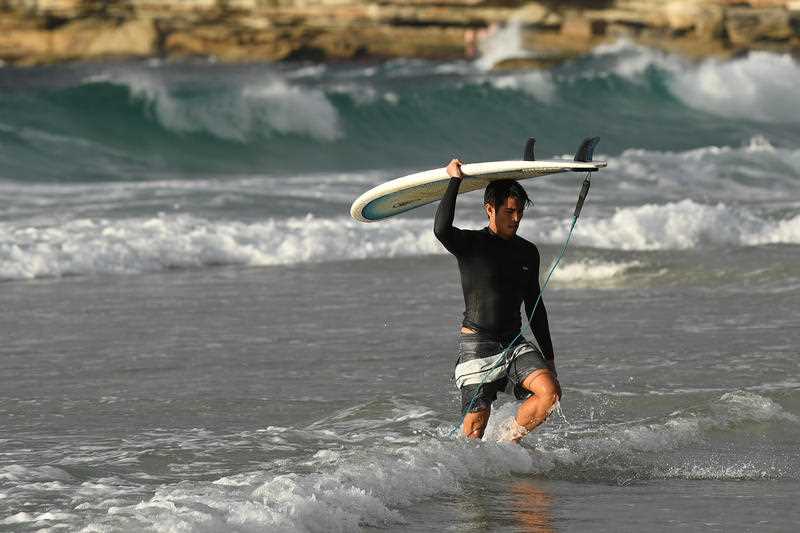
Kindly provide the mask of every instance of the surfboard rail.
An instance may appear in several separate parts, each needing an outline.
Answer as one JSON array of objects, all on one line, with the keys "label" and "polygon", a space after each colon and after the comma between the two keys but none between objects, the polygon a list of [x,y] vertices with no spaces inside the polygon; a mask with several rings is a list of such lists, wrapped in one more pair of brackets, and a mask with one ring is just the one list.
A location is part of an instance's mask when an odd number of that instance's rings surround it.
[{"label": "surfboard rail", "polygon": [[[358,197],[351,206],[350,213],[355,220],[370,222],[381,220],[436,201],[442,198],[450,180],[445,167],[411,174],[391,180],[372,188]],[[579,161],[562,159],[564,160],[516,160],[470,163],[462,165],[463,181],[459,189],[459,194],[485,188],[490,182],[501,179],[511,179],[522,180],[565,172],[593,172],[607,166],[606,161]]]}]

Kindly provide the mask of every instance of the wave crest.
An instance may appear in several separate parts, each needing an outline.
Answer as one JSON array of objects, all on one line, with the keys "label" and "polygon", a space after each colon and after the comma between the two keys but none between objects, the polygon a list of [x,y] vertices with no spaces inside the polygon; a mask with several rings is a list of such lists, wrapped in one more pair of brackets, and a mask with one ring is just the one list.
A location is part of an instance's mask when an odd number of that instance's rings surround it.
[{"label": "wave crest", "polygon": [[[401,219],[366,225],[345,217],[321,218],[312,216],[269,219],[255,222],[213,221],[189,215],[180,214],[117,220],[83,218],[56,225],[36,226],[0,222],[0,281],[91,274],[125,274],[219,265],[239,265],[256,266],[439,254],[447,253],[434,237],[428,219]],[[762,218],[747,210],[730,208],[722,204],[705,205],[687,199],[680,202],[618,209],[611,217],[588,217],[577,224],[573,243],[579,246],[630,251],[637,250],[692,249],[709,243],[741,246],[754,246],[772,244],[800,244],[800,215],[778,221]],[[639,265],[635,262],[610,263],[590,261],[565,264],[554,279],[562,281],[612,279]],[[539,244],[560,244],[566,236],[569,225],[562,219],[542,218],[529,225],[536,233],[522,235]]]},{"label": "wave crest", "polygon": [[431,231],[423,231],[419,221],[403,221],[366,227],[347,218],[319,219],[310,216],[250,223],[231,221],[212,222],[201,218],[185,215],[162,215],[154,218],[117,220],[97,219],[80,219],[57,226],[12,228],[7,224],[0,224],[0,235],[8,235],[10,239],[0,242],[0,279],[11,280],[89,274],[125,274],[162,271],[170,269],[232,264],[255,266],[442,253]]},{"label": "wave crest", "polygon": [[795,121],[794,116],[786,110],[800,108],[800,94],[795,88],[800,85],[800,65],[790,55],[759,51],[751,52],[746,56],[729,60],[709,59],[694,63],[670,54],[634,44],[626,40],[621,40],[615,43],[598,47],[593,52],[593,57],[610,62],[608,70],[625,79],[640,84],[650,69],[655,69],[667,74],[667,85],[674,96],[692,108],[718,115],[772,123],[790,123]]},{"label": "wave crest", "polygon": [[163,80],[147,72],[90,78],[87,83],[111,83],[128,88],[132,100],[143,102],[161,126],[174,133],[205,133],[221,139],[244,142],[273,134],[288,134],[307,135],[320,141],[331,141],[342,137],[339,114],[322,90],[296,86],[276,75],[267,77],[259,83],[250,83],[239,89],[226,88],[219,93],[187,94],[177,95],[175,91],[180,88],[171,87]]},{"label": "wave crest", "polygon": [[[579,245],[610,249],[637,250],[691,249],[707,244],[730,244],[740,246],[751,246],[771,244],[800,244],[800,215],[785,220],[775,221],[763,218],[745,209],[729,207],[723,204],[710,205],[698,203],[690,199],[664,204],[649,204],[637,207],[617,209],[611,217],[603,219],[588,218],[575,228],[575,242]],[[567,234],[563,227],[549,233],[549,240],[558,240]]]}]

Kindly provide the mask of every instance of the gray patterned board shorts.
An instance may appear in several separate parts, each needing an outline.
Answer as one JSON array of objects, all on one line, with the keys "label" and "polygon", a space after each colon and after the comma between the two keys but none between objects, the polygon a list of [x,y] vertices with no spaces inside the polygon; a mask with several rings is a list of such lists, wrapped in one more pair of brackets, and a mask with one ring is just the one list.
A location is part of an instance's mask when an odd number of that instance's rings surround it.
[{"label": "gray patterned board shorts", "polygon": [[[528,397],[532,394],[522,387],[523,380],[536,370],[549,368],[540,350],[532,343],[520,335],[515,341],[513,336],[503,339],[481,333],[471,334],[460,333],[460,337],[458,358],[455,368],[455,380],[462,397],[462,413],[483,411],[489,409],[498,392],[502,391],[520,400]],[[508,350],[504,349],[513,341],[513,345]]]}]

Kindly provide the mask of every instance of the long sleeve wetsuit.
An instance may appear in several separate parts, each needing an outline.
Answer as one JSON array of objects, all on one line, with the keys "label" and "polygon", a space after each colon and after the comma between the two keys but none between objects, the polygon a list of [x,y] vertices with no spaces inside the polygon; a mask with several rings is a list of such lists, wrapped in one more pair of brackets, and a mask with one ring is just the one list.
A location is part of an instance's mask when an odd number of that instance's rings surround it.
[{"label": "long sleeve wetsuit", "polygon": [[[520,305],[524,300],[526,315],[530,316],[540,291],[539,277],[540,257],[537,247],[532,243],[518,236],[508,240],[496,235],[487,227],[481,230],[463,230],[453,226],[456,200],[461,179],[451,178],[446,192],[439,205],[435,219],[434,232],[437,238],[458,261],[465,303],[463,326],[499,338],[517,335],[521,328]],[[531,328],[546,360],[552,364],[554,355],[544,301],[540,300],[533,315]]]}]

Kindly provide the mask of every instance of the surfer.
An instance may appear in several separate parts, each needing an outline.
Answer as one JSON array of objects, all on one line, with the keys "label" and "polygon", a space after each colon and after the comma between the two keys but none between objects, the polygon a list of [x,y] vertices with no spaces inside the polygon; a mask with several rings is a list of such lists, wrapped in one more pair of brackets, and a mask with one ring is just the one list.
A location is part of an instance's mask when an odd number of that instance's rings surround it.
[{"label": "surfer", "polygon": [[[539,275],[540,255],[534,244],[516,235],[525,208],[532,204],[522,186],[514,180],[495,180],[487,186],[484,197],[484,208],[488,218],[488,226],[481,230],[464,230],[453,226],[456,198],[463,177],[460,160],[454,158],[446,168],[451,180],[436,213],[434,229],[435,236],[458,261],[465,303],[464,319],[461,326],[459,352],[455,370],[455,379],[462,395],[463,431],[468,438],[480,439],[483,435],[490,416],[492,402],[502,390],[523,401],[515,416],[503,423],[501,440],[517,442],[546,419],[562,396],[554,362],[554,355],[544,303],[541,299],[536,303],[540,293]],[[527,317],[533,313],[531,328],[541,350],[521,335],[520,305],[524,302]]]}]

